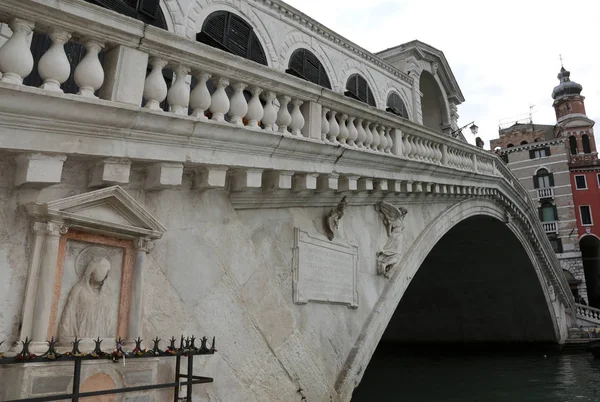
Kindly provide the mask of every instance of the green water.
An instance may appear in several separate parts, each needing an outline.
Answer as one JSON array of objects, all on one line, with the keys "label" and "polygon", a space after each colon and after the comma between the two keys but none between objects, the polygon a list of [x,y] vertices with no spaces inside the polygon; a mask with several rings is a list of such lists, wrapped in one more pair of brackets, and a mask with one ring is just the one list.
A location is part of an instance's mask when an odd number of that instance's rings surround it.
[{"label": "green water", "polygon": [[571,354],[559,354],[549,352],[545,359],[544,352],[525,351],[508,355],[479,352],[474,355],[462,356],[458,355],[450,356],[441,353],[431,356],[408,356],[402,353],[388,352],[378,350],[359,386],[354,393],[352,402],[418,401],[439,402],[517,402],[521,401],[542,402],[577,402],[600,401],[600,359],[594,359],[589,353]]}]

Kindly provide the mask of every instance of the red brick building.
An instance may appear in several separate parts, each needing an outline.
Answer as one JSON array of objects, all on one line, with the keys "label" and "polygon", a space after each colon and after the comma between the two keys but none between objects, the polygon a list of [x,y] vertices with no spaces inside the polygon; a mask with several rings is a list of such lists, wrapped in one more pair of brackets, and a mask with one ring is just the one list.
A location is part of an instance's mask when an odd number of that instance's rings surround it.
[{"label": "red brick building", "polygon": [[586,116],[584,98],[581,94],[582,88],[580,84],[570,81],[570,73],[562,68],[558,76],[560,83],[554,89],[552,94],[557,120],[557,136],[565,138],[569,159],[569,167],[572,191],[576,217],[580,248],[582,255],[586,283],[590,305],[600,308],[600,168],[593,130],[594,122]]},{"label": "red brick building", "polygon": [[591,306],[600,308],[600,167],[593,132],[594,121],[587,117],[581,85],[570,80],[570,72],[562,68],[558,75],[559,83],[552,92],[553,104],[556,114],[556,124],[550,125],[533,124],[533,122],[517,123],[510,127],[499,130],[499,137],[490,141],[491,148],[499,154],[528,191],[538,209],[541,222],[555,251],[576,299],[587,298]]}]

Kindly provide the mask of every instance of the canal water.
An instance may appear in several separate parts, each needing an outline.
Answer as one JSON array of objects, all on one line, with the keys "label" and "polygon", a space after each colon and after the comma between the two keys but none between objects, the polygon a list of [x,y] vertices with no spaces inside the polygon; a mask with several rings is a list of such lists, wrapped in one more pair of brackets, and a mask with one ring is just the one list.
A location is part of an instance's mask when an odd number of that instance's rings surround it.
[{"label": "canal water", "polygon": [[465,353],[453,353],[447,349],[416,354],[405,349],[385,348],[379,347],[354,394],[351,402],[395,401],[430,402],[575,402],[600,401],[600,359],[594,359],[590,353],[563,354],[542,349],[522,348],[517,351],[497,351],[486,349]]}]

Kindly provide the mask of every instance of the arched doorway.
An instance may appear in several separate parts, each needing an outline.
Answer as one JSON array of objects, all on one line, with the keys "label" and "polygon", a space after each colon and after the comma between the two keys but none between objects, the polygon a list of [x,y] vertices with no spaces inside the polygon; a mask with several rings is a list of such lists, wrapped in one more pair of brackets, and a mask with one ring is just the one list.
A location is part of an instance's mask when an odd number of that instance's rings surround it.
[{"label": "arched doorway", "polygon": [[401,299],[386,329],[358,387],[354,392],[352,401],[391,400],[395,388],[403,392],[413,384],[403,382],[397,368],[401,361],[392,359],[392,355],[402,348],[413,350],[436,348],[448,350],[465,345],[513,344],[519,342],[554,343],[557,339],[556,327],[540,281],[527,252],[518,238],[505,223],[488,216],[475,216],[464,220],[447,232],[437,243],[424,260]]},{"label": "arched doorway", "polygon": [[419,87],[422,94],[421,104],[423,123],[423,125],[436,131],[441,132],[448,124],[447,110],[444,102],[444,98],[439,86],[433,75],[427,71],[422,71],[419,82]]},{"label": "arched doorway", "polygon": [[580,240],[580,248],[582,255],[587,291],[588,302],[591,307],[600,308],[600,241],[597,237],[590,235],[585,235]]}]

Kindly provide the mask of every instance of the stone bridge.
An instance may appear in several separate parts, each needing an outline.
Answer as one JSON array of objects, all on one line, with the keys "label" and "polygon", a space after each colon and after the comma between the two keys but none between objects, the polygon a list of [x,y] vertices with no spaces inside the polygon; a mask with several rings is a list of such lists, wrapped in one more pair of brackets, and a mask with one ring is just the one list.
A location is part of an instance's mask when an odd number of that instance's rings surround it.
[{"label": "stone bridge", "polygon": [[[10,22],[17,34],[0,51],[0,310],[0,338],[14,343],[29,337],[42,352],[48,337],[58,336],[65,346],[69,333],[63,323],[70,290],[87,268],[83,261],[95,252],[109,261],[111,268],[102,283],[121,296],[105,300],[115,331],[97,336],[160,338],[196,333],[216,336],[218,354],[197,359],[196,370],[217,380],[198,391],[198,397],[221,401],[349,401],[381,339],[403,342],[565,342],[569,327],[575,324],[576,305],[527,193],[497,156],[423,126],[271,69],[79,1],[3,0],[0,6],[0,21]],[[26,34],[32,30],[66,32],[77,42],[86,43],[89,55],[76,75],[92,89],[74,95],[52,90],[52,70],[43,89],[20,84],[28,72]],[[26,365],[16,375],[6,366],[0,385],[6,398],[31,395],[33,380],[58,374]],[[167,93],[171,112],[163,111],[159,69],[168,64],[178,77]],[[189,70],[201,79],[216,76],[214,94],[190,88],[185,79]],[[123,374],[112,366],[84,366],[84,376],[102,372],[116,385],[122,384]],[[148,380],[168,379],[174,369],[166,363],[155,362]],[[227,95],[224,87],[240,82],[252,89],[254,97],[246,102],[237,83]],[[104,66],[96,58],[100,43],[107,48]],[[96,99],[98,71],[103,72],[105,85]],[[61,58],[57,49],[47,57]],[[153,72],[144,80],[149,63]],[[210,107],[211,120],[202,113]]]}]

